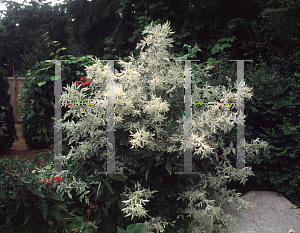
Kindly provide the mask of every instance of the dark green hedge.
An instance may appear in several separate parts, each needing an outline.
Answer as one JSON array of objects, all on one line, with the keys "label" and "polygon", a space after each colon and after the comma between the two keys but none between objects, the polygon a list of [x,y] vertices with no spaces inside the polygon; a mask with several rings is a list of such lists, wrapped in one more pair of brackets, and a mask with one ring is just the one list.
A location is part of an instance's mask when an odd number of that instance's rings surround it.
[{"label": "dark green hedge", "polygon": [[8,94],[9,84],[7,78],[4,78],[4,74],[0,74],[0,155],[11,148],[15,140],[19,140],[16,133],[15,124],[14,114],[12,105],[10,103],[10,95]]}]

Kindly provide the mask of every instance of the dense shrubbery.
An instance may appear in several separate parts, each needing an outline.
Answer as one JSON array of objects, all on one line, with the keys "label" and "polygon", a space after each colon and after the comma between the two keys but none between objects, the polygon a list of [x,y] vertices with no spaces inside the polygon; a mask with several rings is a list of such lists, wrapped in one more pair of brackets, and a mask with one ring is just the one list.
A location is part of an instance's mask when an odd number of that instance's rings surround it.
[{"label": "dense shrubbery", "polygon": [[[54,92],[55,70],[54,63],[44,61],[37,64],[26,74],[26,78],[23,86],[24,88],[24,93],[17,100],[25,100],[24,108],[18,112],[23,115],[23,137],[27,146],[30,148],[45,148],[52,144],[51,138],[54,134],[53,126],[54,124],[54,101],[55,99]],[[85,65],[90,65],[94,63],[91,59],[92,56],[75,57],[71,55],[68,55],[69,62],[62,62],[61,67],[61,74],[62,86],[66,86],[67,83],[70,84],[84,75],[84,69]],[[64,60],[64,57],[58,57],[57,60]],[[62,114],[65,114],[66,109],[62,108]],[[63,131],[63,136],[67,136],[64,133]]]},{"label": "dense shrubbery", "polygon": [[[254,87],[253,96],[251,100],[245,100],[245,115],[246,119],[245,128],[245,136],[246,140],[257,138],[270,142],[270,147],[268,151],[262,152],[258,156],[246,158],[246,165],[251,167],[256,177],[250,177],[245,186],[233,181],[227,186],[230,188],[236,188],[238,192],[245,193],[251,190],[263,190],[276,191],[284,195],[294,204],[300,205],[299,192],[300,175],[299,170],[300,162],[299,158],[300,152],[300,143],[299,124],[300,120],[299,109],[300,104],[297,100],[297,74],[291,74],[288,69],[283,73],[276,66],[270,66],[260,58],[251,62],[245,62],[245,70],[244,79],[246,84]],[[236,78],[236,62],[229,62],[230,59],[224,54],[222,59],[208,72],[213,76],[209,79],[201,76],[202,84],[206,82],[213,86],[221,85],[228,86],[226,76]],[[228,133],[222,133],[226,145],[228,146],[231,142],[236,144],[236,131],[234,129]],[[235,166],[236,161],[236,157],[232,152],[229,156],[232,165]],[[197,65],[194,65],[194,77],[200,77],[197,71]]]},{"label": "dense shrubbery", "polygon": [[[230,113],[234,107],[226,105],[221,106],[204,105],[198,107],[192,121],[194,157],[197,161],[193,165],[193,171],[201,171],[200,180],[198,175],[175,175],[173,171],[180,171],[183,163],[184,136],[183,132],[184,112],[184,70],[182,65],[174,62],[175,58],[166,51],[171,45],[172,39],[166,38],[171,32],[168,25],[150,25],[144,32],[150,34],[137,46],[142,48],[138,59],[119,63],[124,67],[120,73],[116,71],[115,84],[115,107],[116,171],[122,174],[100,174],[106,170],[106,118],[108,105],[106,87],[108,66],[98,61],[92,66],[87,68],[87,77],[94,80],[88,88],[82,88],[79,94],[75,83],[66,87],[62,97],[62,103],[84,103],[88,96],[92,102],[102,103],[92,106],[80,105],[80,111],[76,105],[71,105],[63,120],[63,130],[66,130],[71,143],[75,142],[76,146],[63,158],[64,168],[61,177],[66,176],[57,191],[63,194],[78,190],[78,196],[89,205],[93,200],[93,205],[102,206],[102,212],[98,212],[99,216],[106,217],[114,230],[118,224],[123,228],[133,223],[146,221],[147,230],[158,229],[169,232],[178,232],[184,228],[190,231],[215,232],[232,226],[234,219],[220,212],[219,205],[233,200],[240,207],[249,207],[234,191],[227,192],[225,185],[228,180],[240,180],[244,183],[252,173],[249,167],[238,171],[232,167],[226,156],[231,150],[235,151],[231,144],[228,148],[223,147],[222,138],[218,137],[219,131],[226,131],[233,127],[235,118]],[[202,95],[200,88],[194,85],[193,99],[211,101],[208,97],[218,100],[225,99],[234,103],[236,95],[225,88],[204,87]],[[247,152],[253,155],[252,147],[256,149],[266,147],[262,144],[254,146],[246,143]],[[70,161],[78,161],[81,167],[76,170],[70,165],[65,169]],[[148,213],[143,208],[143,201],[147,202],[150,197],[156,198],[153,202],[147,203]],[[72,180],[67,180],[68,173],[76,171]],[[224,153],[219,155],[213,151],[220,147]],[[206,67],[200,72],[207,77],[208,70]],[[246,98],[252,97],[247,86],[246,88]],[[76,122],[65,120],[70,116],[76,118]],[[124,211],[134,219],[124,218]],[[89,88],[93,91],[93,95],[88,94]],[[152,196],[151,190],[157,191]],[[134,204],[141,202],[140,207]],[[54,125],[61,125],[60,121]],[[204,206],[197,207],[205,202]],[[123,201],[128,204],[127,208]]]},{"label": "dense shrubbery", "polygon": [[19,140],[16,133],[15,124],[14,114],[12,105],[10,104],[10,100],[11,96],[8,94],[9,84],[8,80],[5,78],[3,73],[0,73],[0,105],[0,154],[10,149],[12,146],[15,140]]},{"label": "dense shrubbery", "polygon": [[[89,223],[86,216],[82,210],[82,206],[70,199],[67,195],[61,196],[56,193],[56,188],[60,185],[61,177],[53,176],[50,171],[52,170],[50,164],[44,168],[37,169],[35,164],[24,161],[20,161],[16,156],[10,160],[6,159],[0,159],[0,232],[6,233],[9,232],[21,232],[25,233],[46,232],[52,233],[53,232],[95,232],[96,227]],[[40,158],[44,156],[39,155]],[[80,230],[87,230],[85,231],[78,231]]]}]

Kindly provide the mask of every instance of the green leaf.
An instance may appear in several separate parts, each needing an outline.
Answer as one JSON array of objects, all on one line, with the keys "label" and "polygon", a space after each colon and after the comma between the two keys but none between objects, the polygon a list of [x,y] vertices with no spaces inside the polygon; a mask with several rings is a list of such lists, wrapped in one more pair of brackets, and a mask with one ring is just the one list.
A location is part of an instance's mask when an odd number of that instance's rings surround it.
[{"label": "green leaf", "polygon": [[5,214],[7,214],[6,222],[9,223],[11,218],[12,218],[15,213],[15,212],[12,208],[12,206],[8,206],[10,207],[7,207]]},{"label": "green leaf", "polygon": [[47,220],[48,209],[46,201],[42,199],[43,200],[38,200],[38,206],[40,210],[45,221]]},{"label": "green leaf", "polygon": [[47,143],[48,141],[49,143],[50,139],[47,134],[45,134],[45,139]]},{"label": "green leaf", "polygon": [[49,215],[50,213],[52,217],[53,216],[55,219],[56,220],[60,223],[62,221],[62,217],[60,211],[60,209],[54,206],[52,206],[49,210]]},{"label": "green leaf", "polygon": [[102,192],[101,185],[101,181],[100,181],[97,192],[96,197],[97,200],[98,198],[101,194]]},{"label": "green leaf", "polygon": [[117,201],[119,197],[119,195],[115,195],[111,197],[110,197],[108,201],[106,203],[109,205]]},{"label": "green leaf", "polygon": [[39,134],[41,133],[41,127],[39,127],[36,132]]},{"label": "green leaf", "polygon": [[79,76],[80,76],[81,72],[80,71],[76,71],[76,75]]},{"label": "green leaf", "polygon": [[105,44],[106,46],[110,46],[112,44],[113,40],[113,38],[109,38],[111,39],[106,39]]},{"label": "green leaf", "polygon": [[27,207],[28,205],[26,201],[23,201],[24,206]]},{"label": "green leaf", "polygon": [[117,227],[117,233],[129,233],[127,231],[123,229],[118,226]]},{"label": "green leaf", "polygon": [[145,173],[145,178],[147,182],[147,180],[150,169],[147,169]]},{"label": "green leaf", "polygon": [[155,166],[158,166],[164,162],[163,160],[160,160],[156,162]]},{"label": "green leaf", "polygon": [[185,176],[184,178],[188,180],[189,182],[190,180],[190,183],[194,184],[194,182],[192,178],[193,177],[187,176],[189,177]]},{"label": "green leaf", "polygon": [[147,167],[150,168],[151,168],[152,164],[153,164],[153,160],[149,160],[147,164]]},{"label": "green leaf", "polygon": [[46,170],[51,170],[51,169],[53,162],[50,162],[52,163],[46,166],[45,167]]},{"label": "green leaf", "polygon": [[195,28],[196,31],[199,31],[201,28],[200,24],[199,26],[198,24]]},{"label": "green leaf", "polygon": [[81,232],[86,233],[95,233],[96,231],[96,229],[94,228],[89,228]]},{"label": "green leaf", "polygon": [[120,199],[118,201],[118,206],[121,211],[125,206],[125,203],[121,202],[127,199],[126,198],[125,196],[121,194],[120,197]]},{"label": "green leaf", "polygon": [[[45,111],[44,107],[39,114],[41,116],[45,115],[44,114],[44,109]],[[42,100],[44,100],[43,98]]]},{"label": "green leaf", "polygon": [[149,5],[149,9],[152,9],[156,7],[158,5],[155,3],[153,3]]},{"label": "green leaf", "polygon": [[106,208],[104,207],[102,207],[103,211],[103,213],[107,216],[108,216],[108,212]]},{"label": "green leaf", "polygon": [[123,214],[121,213],[120,212],[117,218],[117,222],[118,224],[122,221],[123,217]]},{"label": "green leaf", "polygon": [[50,193],[46,195],[47,198],[60,201],[64,201],[64,197],[63,199],[59,194],[55,193]]},{"label": "green leaf", "polygon": [[146,171],[146,167],[143,166],[141,169],[140,173],[142,173],[145,169]]},{"label": "green leaf", "polygon": [[170,175],[171,175],[172,171],[172,166],[168,160],[166,163],[166,168]]},{"label": "green leaf", "polygon": [[[46,133],[47,129],[45,125],[44,124],[42,129],[43,133]],[[44,110],[43,108],[42,112]]]},{"label": "green leaf", "polygon": [[60,205],[60,206],[57,207],[67,213],[69,211],[67,209]]},{"label": "green leaf", "polygon": [[[84,180],[87,182],[92,182],[101,181],[102,175],[98,175],[94,177],[89,177]],[[101,185],[101,182],[100,183]]]},{"label": "green leaf", "polygon": [[23,225],[25,226],[27,223],[28,221],[29,223],[29,219],[30,221],[33,215],[34,211],[35,210],[30,210],[29,208],[29,212],[25,215],[25,220]]},{"label": "green leaf", "polygon": [[13,199],[17,197],[16,196],[19,191],[16,187],[13,192],[12,197]]},{"label": "green leaf", "polygon": [[209,58],[208,58],[206,63],[213,63],[216,59],[211,57]]},{"label": "green leaf", "polygon": [[33,191],[31,192],[39,196],[40,197],[44,198],[45,197],[43,193],[38,189],[34,189],[30,191]]},{"label": "green leaf", "polygon": [[15,209],[16,213],[19,208],[21,203],[20,201],[19,201],[18,200],[16,210]]},{"label": "green leaf", "polygon": [[143,233],[146,229],[146,227],[144,223],[134,223],[136,224],[132,224],[127,227],[127,232],[134,233]]},{"label": "green leaf", "polygon": [[20,180],[26,184],[30,184],[33,180],[34,179],[26,178],[25,177],[20,179]]},{"label": "green leaf", "polygon": [[110,190],[113,195],[114,193],[110,184],[106,179],[103,179],[103,181],[106,187]]},{"label": "green leaf", "polygon": [[39,82],[38,85],[38,86],[42,86],[46,84],[46,81],[41,81],[43,82]]}]

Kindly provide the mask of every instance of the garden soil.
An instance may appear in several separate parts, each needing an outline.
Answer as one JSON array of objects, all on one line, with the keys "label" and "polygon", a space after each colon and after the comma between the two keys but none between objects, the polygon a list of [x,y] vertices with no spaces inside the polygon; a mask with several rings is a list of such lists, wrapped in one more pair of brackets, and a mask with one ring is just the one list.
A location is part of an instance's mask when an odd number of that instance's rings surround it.
[{"label": "garden soil", "polygon": [[[37,153],[44,152],[53,151],[54,149],[54,143],[53,138],[51,139],[53,142],[47,149],[30,149],[26,146],[25,141],[22,136],[22,123],[17,123],[19,124],[15,124],[15,126],[18,138],[18,141],[15,141],[13,145],[7,152],[1,153],[0,154],[0,159],[7,158],[11,158],[15,156],[16,155],[20,160],[24,160],[27,156],[28,157],[27,162],[28,162],[32,163],[36,157]],[[40,163],[43,167],[45,163],[45,159],[41,159]]]}]

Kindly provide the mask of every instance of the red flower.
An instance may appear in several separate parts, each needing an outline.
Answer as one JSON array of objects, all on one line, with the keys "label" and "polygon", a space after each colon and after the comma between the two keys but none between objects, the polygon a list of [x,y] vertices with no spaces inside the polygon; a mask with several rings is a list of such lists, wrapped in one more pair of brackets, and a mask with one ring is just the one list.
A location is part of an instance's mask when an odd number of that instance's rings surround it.
[{"label": "red flower", "polygon": [[93,79],[91,79],[90,82],[93,82]]},{"label": "red flower", "polygon": [[81,77],[80,80],[83,80],[85,78]]},{"label": "red flower", "polygon": [[51,187],[51,180],[50,182],[49,180],[47,185],[50,190]]},{"label": "red flower", "polygon": [[81,164],[78,164],[78,166],[81,166]]},{"label": "red flower", "polygon": [[24,191],[24,189],[19,190],[21,191],[22,194]]},{"label": "red flower", "polygon": [[49,179],[52,181],[55,179],[52,177]]},{"label": "red flower", "polygon": [[41,181],[46,181],[46,179],[45,179]]},{"label": "red flower", "polygon": [[57,184],[60,184],[61,180],[61,177],[56,177]]},{"label": "red flower", "polygon": [[90,83],[87,81],[83,83],[83,86],[88,85]]},{"label": "red flower", "polygon": [[77,92],[80,93],[80,91]]}]

